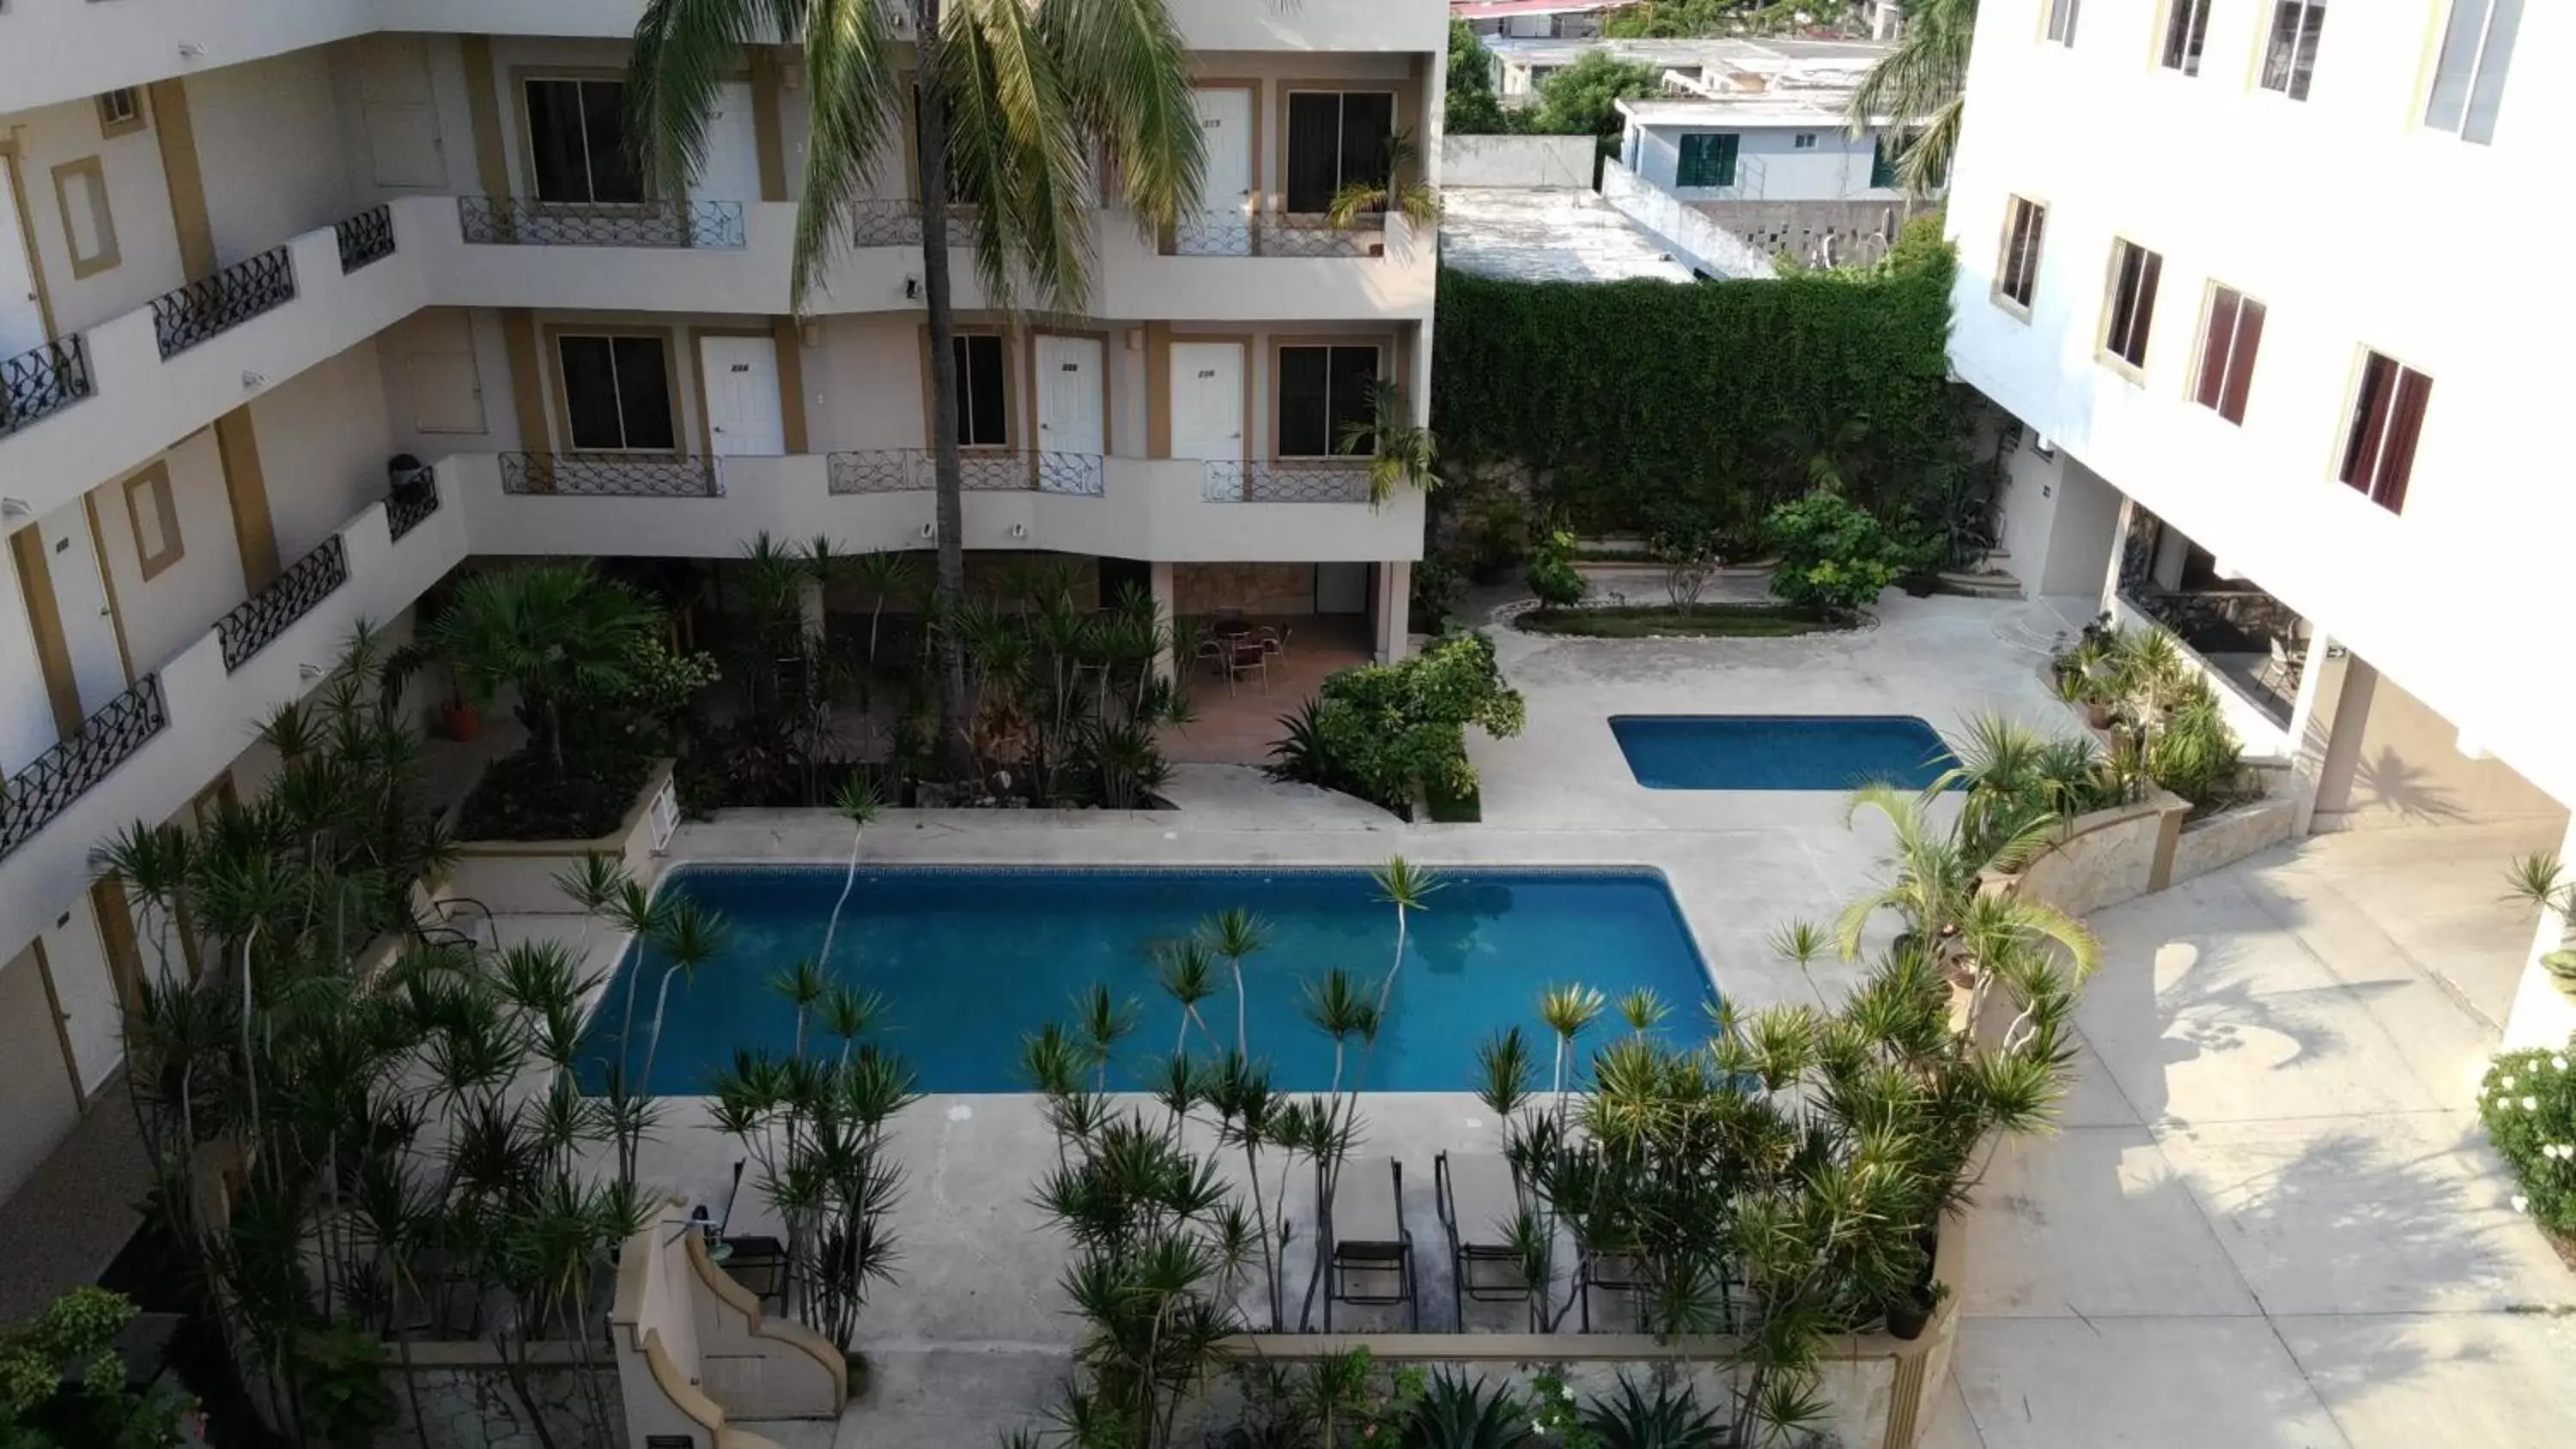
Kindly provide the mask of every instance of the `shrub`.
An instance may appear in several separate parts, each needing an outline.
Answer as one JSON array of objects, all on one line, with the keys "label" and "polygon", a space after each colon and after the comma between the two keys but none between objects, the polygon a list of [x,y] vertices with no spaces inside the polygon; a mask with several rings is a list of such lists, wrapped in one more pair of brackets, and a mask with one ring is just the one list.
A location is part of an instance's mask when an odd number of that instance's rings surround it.
[{"label": "shrub", "polygon": [[1409,817],[1415,798],[1427,792],[1455,800],[1475,796],[1479,782],[1465,748],[1465,727],[1473,723],[1499,739],[1519,734],[1525,720],[1522,698],[1501,679],[1491,639],[1480,633],[1458,633],[1437,638],[1419,654],[1395,664],[1362,666],[1337,672],[1298,715],[1281,717],[1288,733],[1272,746],[1273,775],[1345,791]]},{"label": "shrub", "polygon": [[635,803],[656,755],[650,743],[638,733],[604,730],[569,742],[559,769],[541,749],[524,750],[491,764],[464,803],[458,827],[461,838],[472,840],[587,840],[615,830]]},{"label": "shrub", "polygon": [[2524,1049],[2502,1053],[2491,1062],[2479,1094],[2480,1117],[2497,1151],[2511,1164],[2521,1190],[2514,1204],[2555,1235],[2576,1235],[2576,1070],[2571,1070],[2571,1054],[2576,1052],[2576,1039],[2560,1050]]},{"label": "shrub", "polygon": [[1834,492],[1819,490],[1775,508],[1766,520],[1766,534],[1780,558],[1773,577],[1773,592],[1790,602],[1850,611],[1865,609],[1914,562],[1916,552],[1893,535],[1877,517]]},{"label": "shrub", "polygon": [[1580,602],[1585,592],[1585,582],[1570,561],[1575,541],[1569,532],[1558,530],[1548,536],[1532,559],[1527,574],[1527,582],[1533,594],[1543,605],[1559,608],[1572,607]]}]

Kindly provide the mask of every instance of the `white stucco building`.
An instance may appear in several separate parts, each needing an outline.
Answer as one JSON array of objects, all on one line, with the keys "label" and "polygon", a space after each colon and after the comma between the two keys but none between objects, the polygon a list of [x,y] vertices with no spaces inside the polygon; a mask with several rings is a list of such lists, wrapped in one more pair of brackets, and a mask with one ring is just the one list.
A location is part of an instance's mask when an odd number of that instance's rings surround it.
[{"label": "white stucco building", "polygon": [[[802,318],[790,314],[788,251],[808,127],[808,80],[792,46],[752,46],[714,125],[707,167],[684,199],[647,200],[619,153],[621,75],[640,0],[9,0],[0,10],[0,947],[0,1199],[55,1145],[120,1063],[118,1012],[139,979],[130,901],[90,864],[92,846],[134,821],[160,822],[262,779],[253,726],[309,687],[360,618],[404,630],[423,590],[467,560],[514,554],[732,558],[756,532],[862,550],[932,546],[917,186],[900,148],[849,219],[853,241]],[[966,252],[956,252],[968,549],[1072,556],[1149,587],[1168,610],[1337,614],[1355,649],[1402,650],[1410,564],[1424,543],[1418,495],[1372,509],[1361,469],[1327,457],[1373,378],[1401,383],[1417,417],[1427,408],[1436,237],[1399,219],[1335,231],[1317,213],[1403,130],[1436,172],[1448,14],[1439,0],[1309,0],[1287,7],[1172,0],[1198,72],[1208,211],[1157,237],[1104,210],[1089,315],[1040,325],[987,311]],[[435,479],[389,491],[387,459],[408,452]]]},{"label": "white stucco building", "polygon": [[[2115,8],[2051,0],[1990,0],[1981,10],[1947,221],[1961,258],[1950,356],[1956,373],[2019,421],[2001,519],[2011,569],[2031,591],[2166,617],[2214,665],[2251,752],[2295,759],[2319,829],[2389,822],[2528,822],[2545,839],[2576,799],[2575,684],[2558,664],[2565,549],[2576,511],[2544,432],[2565,407],[2564,369],[2552,344],[2576,309],[2521,240],[2543,236],[2545,159],[2558,145],[2547,107],[2576,73],[2576,14],[2516,0],[2396,0],[2329,7],[2321,0],[2188,0]],[[2513,1009],[2513,1039],[2564,1038],[2568,1005],[2533,971]]]}]

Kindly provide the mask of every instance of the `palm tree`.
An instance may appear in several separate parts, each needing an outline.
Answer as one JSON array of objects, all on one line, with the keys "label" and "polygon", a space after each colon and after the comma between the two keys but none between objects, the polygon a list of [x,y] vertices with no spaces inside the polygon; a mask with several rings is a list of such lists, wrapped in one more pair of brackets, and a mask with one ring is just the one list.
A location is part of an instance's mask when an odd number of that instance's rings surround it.
[{"label": "palm tree", "polygon": [[1414,169],[1420,154],[1410,132],[1400,128],[1390,134],[1385,143],[1385,177],[1375,181],[1355,180],[1342,183],[1328,203],[1327,218],[1335,228],[1348,229],[1363,216],[1394,212],[1401,214],[1418,229],[1436,224],[1443,212],[1437,189],[1416,176],[1405,175]]},{"label": "palm tree", "polygon": [[[637,1079],[638,1090],[649,1094],[665,1017],[668,992],[675,977],[694,974],[696,968],[722,953],[724,932],[721,918],[686,897],[675,901],[657,943],[669,961],[659,982],[643,1072]],[[621,1057],[627,1053],[626,1044],[620,1041]]]},{"label": "palm tree", "polygon": [[1397,973],[1400,969],[1406,944],[1409,911],[1428,910],[1428,897],[1445,884],[1434,871],[1414,866],[1400,855],[1390,857],[1386,865],[1372,872],[1372,879],[1377,888],[1379,900],[1394,907],[1397,927],[1394,955],[1381,984],[1376,1003],[1376,1016],[1383,1018]]},{"label": "palm tree", "polygon": [[1201,923],[1200,934],[1208,948],[1227,962],[1233,982],[1238,1009],[1236,1054],[1248,1057],[1248,1017],[1242,970],[1243,959],[1259,951],[1268,943],[1271,928],[1259,915],[1238,907],[1230,907],[1216,913]]},{"label": "palm tree", "polygon": [[827,923],[827,931],[817,963],[827,973],[838,920],[854,887],[856,869],[865,827],[877,816],[881,802],[873,786],[865,779],[853,776],[844,786],[835,804],[835,811],[852,824],[853,835],[843,888]]},{"label": "palm tree", "polygon": [[1957,146],[1963,117],[1963,94],[1976,25],[1977,0],[1920,0],[1906,16],[1904,33],[1897,46],[1871,69],[1851,98],[1847,108],[1848,133],[1858,138],[1884,126],[1897,147],[1897,176],[1909,193],[1918,196],[1928,193],[1946,173]]},{"label": "palm tree", "polygon": [[532,724],[540,731],[558,774],[564,769],[564,704],[581,698],[614,696],[628,687],[633,649],[650,638],[659,618],[656,608],[624,586],[600,576],[590,560],[543,563],[467,576],[457,584],[449,604],[428,630],[432,651],[449,665],[459,688],[487,708],[504,686],[516,686]]},{"label": "palm tree", "polygon": [[1342,454],[1368,457],[1371,508],[1381,507],[1399,486],[1411,486],[1427,493],[1441,484],[1437,475],[1438,439],[1429,427],[1411,423],[1402,387],[1390,379],[1371,384],[1368,416],[1343,423],[1336,445]]},{"label": "palm tree", "polygon": [[[921,236],[937,522],[935,603],[951,608],[965,598],[948,201],[969,203],[975,266],[990,306],[1008,311],[1022,283],[1041,308],[1080,316],[1093,278],[1091,157],[1102,157],[1141,236],[1154,237],[1197,206],[1205,164],[1185,39],[1161,0],[909,0],[914,65],[909,97],[898,74],[893,6],[878,0],[649,0],[638,23],[629,64],[629,128],[648,184],[664,195],[683,195],[706,153],[708,124],[745,47],[775,38],[802,46],[812,115],[793,246],[792,303],[802,313],[828,259],[847,240],[843,220],[895,146],[908,98],[922,211]],[[970,772],[964,658],[955,637],[937,639],[941,748],[952,776]]]}]

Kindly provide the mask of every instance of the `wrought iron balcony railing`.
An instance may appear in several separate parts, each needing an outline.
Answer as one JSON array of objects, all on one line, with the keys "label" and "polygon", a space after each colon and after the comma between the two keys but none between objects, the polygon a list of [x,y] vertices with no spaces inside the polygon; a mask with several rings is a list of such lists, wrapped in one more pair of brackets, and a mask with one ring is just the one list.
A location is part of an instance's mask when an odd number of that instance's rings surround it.
[{"label": "wrought iron balcony railing", "polygon": [[268,586],[219,620],[216,625],[226,672],[233,673],[348,580],[347,556],[342,539],[336,534],[299,559]]},{"label": "wrought iron balcony railing", "polygon": [[723,487],[713,457],[662,454],[571,451],[503,453],[500,458],[503,487],[506,493],[641,497],[722,497]]},{"label": "wrought iron balcony railing", "polygon": [[57,742],[23,769],[0,782],[0,859],[7,856],[49,824],[165,727],[168,716],[157,675],[146,675],[82,723],[75,733]]},{"label": "wrought iron balcony railing", "polygon": [[918,246],[922,239],[921,209],[916,203],[904,201],[862,200],[849,206],[850,229],[849,244],[854,247]]},{"label": "wrought iron balcony railing", "polygon": [[1369,464],[1320,459],[1259,461],[1209,460],[1205,463],[1205,500],[1212,503],[1369,503],[1372,498]]},{"label": "wrought iron balcony railing", "polygon": [[398,542],[438,510],[440,502],[434,471],[423,467],[415,476],[394,487],[387,500],[386,513],[390,540]]},{"label": "wrought iron balcony railing", "polygon": [[[1053,451],[978,450],[961,452],[961,488],[965,491],[1031,491],[1061,495],[1099,497],[1105,493],[1105,463],[1101,455]],[[935,457],[929,449],[900,448],[831,453],[827,458],[828,490],[835,495],[872,494],[931,490],[935,485]]]},{"label": "wrought iron balcony railing", "polygon": [[335,223],[335,232],[343,275],[393,254],[397,248],[389,207],[378,205]]},{"label": "wrought iron balcony railing", "polygon": [[81,337],[75,335],[43,343],[17,356],[0,359],[0,438],[91,395],[93,386]]},{"label": "wrought iron balcony railing", "polygon": [[458,203],[463,240],[469,244],[647,248],[741,249],[746,246],[743,206],[740,202],[687,200],[628,203],[569,203],[517,197],[460,196]]},{"label": "wrought iron balcony railing", "polygon": [[295,298],[298,289],[289,248],[281,245],[157,297],[151,304],[160,357],[169,358]]},{"label": "wrought iron balcony railing", "polygon": [[1376,214],[1359,218],[1348,228],[1335,227],[1325,214],[1249,213],[1239,210],[1206,212],[1180,219],[1174,226],[1173,254],[1185,256],[1233,256],[1327,258],[1381,256],[1384,251],[1384,219]]}]

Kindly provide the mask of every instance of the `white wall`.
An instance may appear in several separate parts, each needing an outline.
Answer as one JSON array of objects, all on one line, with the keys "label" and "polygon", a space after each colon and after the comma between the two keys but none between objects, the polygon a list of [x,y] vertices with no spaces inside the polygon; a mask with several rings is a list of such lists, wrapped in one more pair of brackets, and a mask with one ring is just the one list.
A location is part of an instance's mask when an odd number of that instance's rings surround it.
[{"label": "white wall", "polygon": [[1440,145],[1442,172],[1439,183],[1445,187],[1591,188],[1595,140],[1588,136],[1444,135]]},{"label": "white wall", "polygon": [[[2536,363],[2530,342],[2556,294],[2491,255],[2503,239],[2549,236],[2556,198],[2526,184],[2555,165],[2560,142],[2542,109],[2576,77],[2576,10],[2525,9],[2495,145],[2473,145],[2416,124],[2445,6],[2424,0],[2329,14],[2310,98],[2300,103],[2254,86],[2263,6],[2214,6],[2201,75],[2187,78],[2153,65],[2155,7],[2085,7],[2074,48],[2042,44],[2038,0],[1992,0],[1981,10],[1965,130],[1947,217],[1961,254],[1950,358],[1960,376],[2358,653],[2560,799],[2576,799],[2576,739],[2563,728],[2576,680],[2530,661],[2552,655],[2565,606],[2563,541],[2576,532],[2576,500],[2534,446],[2533,422],[2564,412],[2563,369]],[[2363,348],[2370,347],[2424,370],[2435,382],[2403,516],[2389,514],[2334,480]],[[2221,281],[2267,303],[2268,316],[2242,428],[2186,401],[2206,287]],[[2114,236],[2159,250],[2165,259],[2142,384],[2094,361]],[[2050,208],[2033,312],[2027,321],[1990,300],[2009,194],[2044,200]],[[2402,209],[2356,200],[2387,195],[2398,177]]]},{"label": "white wall", "polygon": [[0,1200],[5,1200],[77,1121],[78,1105],[57,1039],[42,974],[33,949],[22,949],[12,957],[0,955],[0,1099],[9,1105],[0,1115]]},{"label": "white wall", "polygon": [[144,580],[123,477],[109,482],[91,493],[100,540],[134,674],[150,673],[245,599],[244,575],[219,451],[211,429],[192,435],[156,460],[167,467],[183,543],[183,555],[149,580]]},{"label": "white wall", "polygon": [[348,187],[348,160],[327,51],[314,49],[192,76],[185,83],[217,265],[229,265],[270,248],[299,233],[331,224],[357,210]]},{"label": "white wall", "polygon": [[0,693],[0,777],[22,768],[56,741],[56,729],[26,611],[24,587],[17,570],[14,551],[0,547],[0,680],[8,684]]},{"label": "white wall", "polygon": [[[1644,177],[1688,200],[1902,200],[1902,189],[1870,187],[1875,142],[1870,137],[1852,138],[1828,119],[1800,125],[1644,124],[1631,120],[1622,139],[1622,156]],[[1681,136],[1730,133],[1740,137],[1734,184],[1726,187],[1678,187],[1676,181]],[[1813,147],[1802,149],[1795,144],[1797,135],[1815,136]]]},{"label": "white wall", "polygon": [[377,344],[370,338],[254,399],[251,409],[281,564],[292,562],[333,533],[367,502],[385,494],[385,462],[393,450]]},{"label": "white wall", "polygon": [[[0,128],[16,133],[29,225],[58,334],[82,330],[140,306],[184,280],[156,133],[157,116],[143,129],[105,138],[94,100],[84,99],[0,117]],[[119,263],[84,278],[74,276],[54,175],[57,166],[93,157],[99,161],[108,194]]]}]

